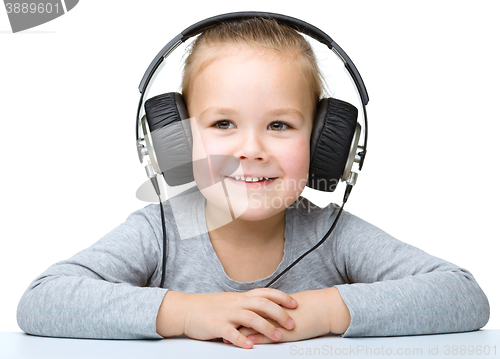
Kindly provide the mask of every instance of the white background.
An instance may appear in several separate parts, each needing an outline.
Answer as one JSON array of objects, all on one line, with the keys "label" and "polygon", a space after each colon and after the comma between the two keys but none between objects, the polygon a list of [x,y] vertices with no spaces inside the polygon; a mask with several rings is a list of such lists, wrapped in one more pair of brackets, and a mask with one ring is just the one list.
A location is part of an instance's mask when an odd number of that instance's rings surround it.
[{"label": "white background", "polygon": [[[500,173],[498,163],[500,56],[498,50],[500,27],[497,1],[407,1],[252,1],[250,7],[233,1],[82,1],[66,15],[35,28],[12,35],[6,13],[0,9],[0,97],[2,146],[1,183],[1,231],[0,270],[2,289],[0,304],[0,331],[19,331],[16,321],[16,306],[22,294],[32,280],[49,266],[89,246],[126,219],[130,213],[146,204],[135,199],[135,191],[146,179],[143,166],[139,163],[135,147],[135,118],[139,94],[137,87],[149,63],[163,46],[183,29],[207,17],[227,12],[249,10],[278,12],[305,20],[326,32],[346,51],[358,68],[368,89],[369,147],[365,165],[345,209],[374,224],[399,239],[470,270],[490,300],[491,316],[486,328],[500,328],[498,273],[498,209]],[[181,51],[163,70],[177,75],[167,79],[156,91],[178,91]],[[313,201],[340,201],[342,190],[329,196],[311,197]],[[342,79],[331,84],[337,94],[343,94]],[[336,68],[332,63],[321,63],[325,69]],[[324,60],[325,46],[317,56]]]}]

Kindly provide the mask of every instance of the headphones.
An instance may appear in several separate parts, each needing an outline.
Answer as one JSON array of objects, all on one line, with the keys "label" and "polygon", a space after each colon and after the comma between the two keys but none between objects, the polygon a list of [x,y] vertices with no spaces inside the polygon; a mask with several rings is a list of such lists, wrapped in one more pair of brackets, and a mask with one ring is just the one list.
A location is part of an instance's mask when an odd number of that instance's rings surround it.
[{"label": "headphones", "polygon": [[[318,104],[310,141],[310,159],[309,176],[306,186],[319,191],[333,192],[340,180],[355,185],[357,174],[351,170],[354,162],[358,162],[360,171],[366,155],[367,145],[367,126],[366,105],[369,99],[364,83],[354,64],[343,50],[326,34],[317,28],[301,20],[283,15],[264,12],[239,12],[219,15],[201,21],[187,28],[169,42],[155,57],[146,71],[139,85],[140,96],[136,121],[136,144],[139,157],[142,164],[145,156],[149,156],[152,165],[145,166],[148,177],[162,174],[168,186],[176,186],[194,181],[192,166],[192,137],[190,128],[186,126],[189,116],[181,94],[173,92],[159,95],[147,100],[144,106],[146,115],[140,118],[144,94],[157,69],[163,60],[183,42],[208,28],[222,23],[255,18],[271,18],[313,38],[326,45],[343,61],[355,84],[360,97],[364,115],[364,137],[363,146],[359,145],[361,127],[357,121],[357,108],[349,103],[333,98],[322,99]],[[168,141],[154,141],[159,134]]]},{"label": "headphones", "polygon": [[[256,18],[273,19],[280,24],[286,25],[323,43],[342,60],[356,86],[361,102],[364,118],[364,137],[363,146],[359,145],[361,126],[357,121],[358,109],[347,102],[332,98],[325,98],[319,101],[317,108],[311,135],[309,176],[306,186],[319,191],[333,192],[339,181],[346,181],[347,185],[342,206],[331,228],[321,241],[298,259],[271,282],[269,286],[306,255],[323,243],[336,224],[349,194],[357,179],[357,173],[351,170],[355,161],[361,171],[367,151],[367,123],[366,106],[369,100],[367,91],[361,77],[354,64],[340,46],[321,30],[306,22],[295,18],[279,14],[264,12],[237,12],[214,16],[191,25],[171,40],[155,57],[144,74],[139,86],[140,96],[136,120],[136,146],[141,164],[147,157],[146,173],[151,180],[161,201],[160,193],[156,175],[161,173],[169,186],[177,186],[194,181],[192,157],[192,136],[189,124],[189,115],[181,94],[174,92],[158,95],[147,100],[144,105],[145,115],[140,117],[144,95],[160,64],[182,43],[209,28],[224,23]],[[160,205],[163,229],[163,268],[161,288],[164,282],[166,254],[166,241],[163,205]]]}]

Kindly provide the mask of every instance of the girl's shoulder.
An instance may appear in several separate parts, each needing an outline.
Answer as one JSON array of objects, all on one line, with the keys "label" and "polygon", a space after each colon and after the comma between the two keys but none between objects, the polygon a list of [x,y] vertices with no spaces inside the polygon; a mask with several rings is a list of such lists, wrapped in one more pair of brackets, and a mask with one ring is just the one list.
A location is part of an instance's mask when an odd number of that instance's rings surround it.
[{"label": "girl's shoulder", "polygon": [[331,203],[324,207],[321,207],[315,204],[305,197],[299,195],[299,198],[286,209],[295,214],[299,215],[303,217],[314,217],[322,215],[330,215],[337,211],[341,207],[334,203]]},{"label": "girl's shoulder", "polygon": [[[321,207],[315,204],[305,197],[300,196],[292,205],[287,208],[287,213],[293,220],[296,225],[302,228],[309,228],[314,227],[318,231],[322,233],[327,231],[338,216],[341,207],[335,203],[329,203],[326,207]],[[336,232],[347,237],[356,236],[360,234],[375,233],[383,232],[379,228],[344,209],[336,226]]]}]

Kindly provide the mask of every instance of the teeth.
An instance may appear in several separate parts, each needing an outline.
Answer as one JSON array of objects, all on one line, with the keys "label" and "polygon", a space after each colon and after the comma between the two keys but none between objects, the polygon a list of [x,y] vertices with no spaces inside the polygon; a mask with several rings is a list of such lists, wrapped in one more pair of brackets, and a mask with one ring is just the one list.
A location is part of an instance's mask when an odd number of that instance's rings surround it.
[{"label": "teeth", "polygon": [[255,182],[263,180],[263,179],[266,180],[266,181],[271,179],[272,178],[264,177],[246,177],[246,178],[243,176],[237,176],[233,177],[230,177],[235,180],[239,180],[247,182]]}]

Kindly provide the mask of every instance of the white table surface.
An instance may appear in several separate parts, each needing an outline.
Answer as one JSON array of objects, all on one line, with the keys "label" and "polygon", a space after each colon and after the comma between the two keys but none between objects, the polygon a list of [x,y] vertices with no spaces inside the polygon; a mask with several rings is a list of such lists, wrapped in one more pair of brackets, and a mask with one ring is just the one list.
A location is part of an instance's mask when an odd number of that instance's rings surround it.
[{"label": "white table surface", "polygon": [[158,358],[273,358],[385,358],[389,357],[400,358],[500,358],[500,330],[481,330],[472,332],[430,335],[390,337],[344,338],[332,335],[296,342],[255,345],[253,349],[243,349],[217,341],[199,341],[184,337],[169,338],[162,340],[100,340],[53,338],[33,336],[20,332],[0,332],[0,359],[19,359],[30,358],[43,359],[47,358],[54,359],[104,358],[108,359],[143,358],[151,359]]}]

